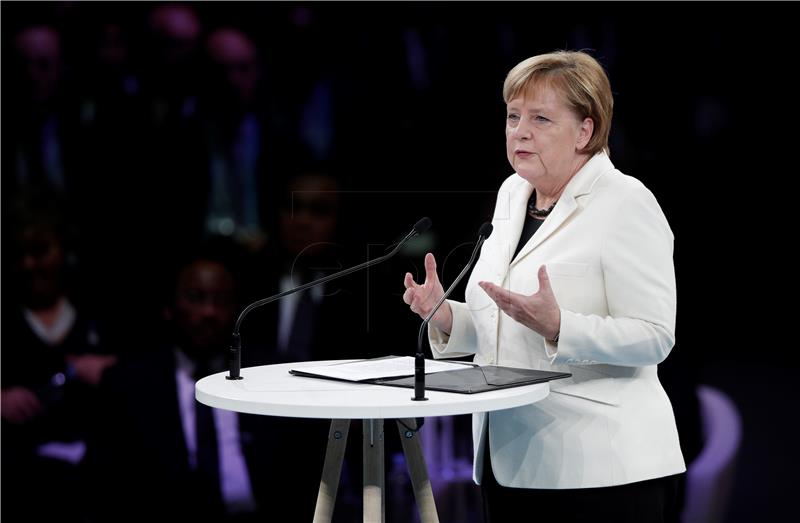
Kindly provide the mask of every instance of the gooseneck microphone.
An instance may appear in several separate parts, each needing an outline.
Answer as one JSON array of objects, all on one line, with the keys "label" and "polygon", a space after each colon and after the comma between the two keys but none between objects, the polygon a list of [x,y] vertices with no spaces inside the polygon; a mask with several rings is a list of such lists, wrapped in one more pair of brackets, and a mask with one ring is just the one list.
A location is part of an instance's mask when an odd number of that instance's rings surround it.
[{"label": "gooseneck microphone", "polygon": [[461,280],[473,264],[477,254],[483,243],[492,234],[493,226],[488,222],[484,222],[479,229],[479,238],[474,248],[469,261],[465,267],[439,300],[428,315],[424,320],[420,328],[418,336],[418,349],[415,358],[414,391],[414,396],[412,399],[416,401],[423,401],[428,399],[425,396],[425,357],[422,346],[426,327],[441,306],[456,286]]},{"label": "gooseneck microphone", "polygon": [[252,303],[243,310],[236,321],[228,356],[229,374],[225,379],[234,380],[244,379],[240,376],[241,367],[241,348],[240,327],[243,320],[250,311],[294,293],[302,291],[314,286],[342,277],[385,261],[394,256],[408,240],[427,231],[432,225],[430,218],[424,217],[417,222],[409,233],[396,245],[392,251],[385,255],[358,265],[324,277]]}]

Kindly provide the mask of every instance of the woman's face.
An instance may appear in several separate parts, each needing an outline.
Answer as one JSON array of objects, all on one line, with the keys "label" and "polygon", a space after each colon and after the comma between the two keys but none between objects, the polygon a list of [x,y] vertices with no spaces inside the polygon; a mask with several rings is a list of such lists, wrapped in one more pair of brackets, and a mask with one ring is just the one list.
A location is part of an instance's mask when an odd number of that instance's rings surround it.
[{"label": "woman's face", "polygon": [[531,183],[546,177],[557,180],[571,176],[583,162],[580,152],[588,142],[593,128],[592,120],[587,118],[581,121],[556,90],[544,84],[541,84],[526,95],[521,94],[507,104],[506,133],[506,143],[508,160],[518,174]]}]

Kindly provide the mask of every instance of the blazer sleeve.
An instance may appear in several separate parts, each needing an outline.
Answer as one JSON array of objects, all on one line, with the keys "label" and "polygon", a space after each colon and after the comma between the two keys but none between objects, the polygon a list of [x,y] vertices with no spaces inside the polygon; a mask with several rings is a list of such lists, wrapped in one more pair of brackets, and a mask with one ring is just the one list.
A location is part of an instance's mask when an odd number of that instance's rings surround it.
[{"label": "blazer sleeve", "polygon": [[558,344],[546,343],[547,352],[553,364],[584,364],[599,363],[626,366],[644,366],[658,364],[666,358],[674,344],[676,308],[676,287],[673,260],[673,234],[661,209],[652,193],[641,184],[637,184],[625,197],[612,220],[601,250],[601,260],[609,316],[582,314],[562,309],[560,338]]},{"label": "blazer sleeve", "polygon": [[449,335],[429,324],[428,329],[429,342],[432,349],[433,358],[451,358],[467,356],[477,352],[478,342],[477,334],[473,320],[466,303],[451,300],[447,300],[451,307],[453,319],[453,329]]}]

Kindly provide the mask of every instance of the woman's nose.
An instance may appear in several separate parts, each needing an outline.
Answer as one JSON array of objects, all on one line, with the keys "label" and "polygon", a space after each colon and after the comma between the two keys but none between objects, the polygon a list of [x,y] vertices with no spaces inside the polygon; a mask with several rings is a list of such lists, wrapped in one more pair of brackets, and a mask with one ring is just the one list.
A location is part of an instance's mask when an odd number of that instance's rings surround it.
[{"label": "woman's nose", "polygon": [[510,135],[517,139],[531,139],[531,128],[523,121],[519,121],[517,125],[511,128]]}]

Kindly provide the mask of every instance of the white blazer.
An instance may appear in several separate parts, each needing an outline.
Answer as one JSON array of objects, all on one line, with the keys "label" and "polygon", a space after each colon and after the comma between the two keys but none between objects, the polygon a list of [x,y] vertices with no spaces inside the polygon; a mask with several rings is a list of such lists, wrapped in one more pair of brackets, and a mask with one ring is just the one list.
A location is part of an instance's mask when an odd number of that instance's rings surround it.
[{"label": "white blazer", "polygon": [[[530,406],[473,415],[474,479],[480,484],[487,423],[490,436],[492,468],[501,486],[549,489],[608,487],[685,472],[672,406],[657,377],[657,364],[666,358],[674,344],[676,301],[672,232],[654,196],[641,182],[616,170],[604,152],[593,156],[568,184],[553,211],[512,261],[520,236],[533,187],[516,173],[505,180],[499,191],[493,221],[493,232],[484,245],[466,289],[466,303],[451,301],[453,324],[450,336],[430,326],[429,337],[435,358],[474,355],[475,363],[569,372],[572,378],[550,382],[551,395]],[[477,283],[485,280],[528,296],[538,290],[537,269],[545,263],[561,313],[560,339],[556,346],[499,310]]]}]

